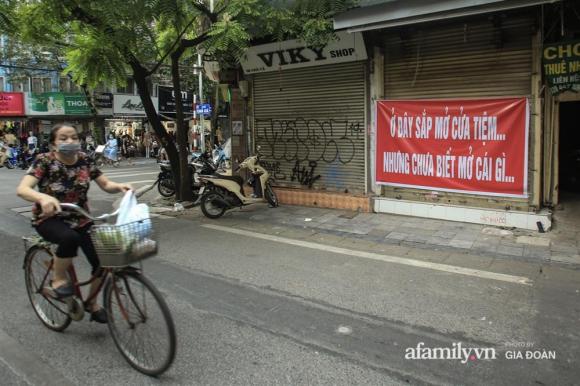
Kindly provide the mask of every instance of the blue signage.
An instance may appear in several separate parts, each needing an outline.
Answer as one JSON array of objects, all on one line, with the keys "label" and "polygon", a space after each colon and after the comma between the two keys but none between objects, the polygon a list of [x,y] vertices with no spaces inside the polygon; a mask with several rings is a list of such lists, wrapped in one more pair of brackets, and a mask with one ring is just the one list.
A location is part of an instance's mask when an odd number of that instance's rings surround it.
[{"label": "blue signage", "polygon": [[212,108],[210,104],[208,103],[203,103],[205,104],[200,104],[196,105],[196,113],[199,114],[208,115],[212,113]]}]

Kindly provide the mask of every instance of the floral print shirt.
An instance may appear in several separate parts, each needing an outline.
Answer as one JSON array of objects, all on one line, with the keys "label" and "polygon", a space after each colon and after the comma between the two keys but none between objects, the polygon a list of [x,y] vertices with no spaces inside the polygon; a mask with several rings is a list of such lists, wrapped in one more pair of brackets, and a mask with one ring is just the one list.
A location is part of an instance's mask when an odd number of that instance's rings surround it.
[{"label": "floral print shirt", "polygon": [[[87,194],[90,186],[90,182],[103,174],[97,167],[92,159],[84,153],[79,153],[77,162],[73,165],[66,165],[58,160],[53,152],[38,155],[38,156],[26,174],[33,176],[38,179],[38,191],[54,197],[63,203],[72,203],[80,206],[89,211]],[[80,215],[74,214],[62,218],[73,227],[82,227],[91,221]],[[44,220],[39,217],[41,211],[39,204],[35,204],[32,213],[32,225],[38,225]]]}]

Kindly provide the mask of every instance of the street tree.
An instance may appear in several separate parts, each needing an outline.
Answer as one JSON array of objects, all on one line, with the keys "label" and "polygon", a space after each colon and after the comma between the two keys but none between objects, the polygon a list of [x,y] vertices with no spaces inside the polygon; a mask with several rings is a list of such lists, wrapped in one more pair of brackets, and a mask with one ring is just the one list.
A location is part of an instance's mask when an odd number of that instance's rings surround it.
[{"label": "street tree", "polygon": [[[195,49],[220,62],[222,67],[235,66],[246,48],[253,41],[269,41],[302,38],[312,45],[321,45],[332,38],[332,16],[354,5],[356,0],[280,0],[276,1],[258,0],[218,0],[214,1],[190,0],[114,0],[102,1],[80,0],[41,0],[27,2],[4,0],[3,4],[10,3],[5,13],[0,9],[0,29],[6,15],[6,25],[10,25],[10,35],[25,43],[50,46],[64,54],[65,70],[78,84],[94,87],[100,84],[124,84],[129,77],[134,79],[149,122],[167,152],[175,178],[177,200],[192,200],[191,179],[187,165],[187,128],[182,108],[181,94],[183,73],[179,66],[191,59]],[[177,145],[164,128],[153,104],[148,84],[149,79],[166,66],[170,66],[172,82],[176,101]]]}]

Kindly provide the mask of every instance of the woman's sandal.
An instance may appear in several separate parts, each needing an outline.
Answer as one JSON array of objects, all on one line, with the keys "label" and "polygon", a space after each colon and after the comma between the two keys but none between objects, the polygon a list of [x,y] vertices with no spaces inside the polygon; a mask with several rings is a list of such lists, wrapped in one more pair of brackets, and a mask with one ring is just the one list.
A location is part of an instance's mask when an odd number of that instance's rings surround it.
[{"label": "woman's sandal", "polygon": [[50,296],[55,299],[61,299],[73,296],[74,294],[74,286],[70,283],[68,283],[63,285],[56,288],[52,287],[52,285],[51,285],[44,287],[45,292]]}]

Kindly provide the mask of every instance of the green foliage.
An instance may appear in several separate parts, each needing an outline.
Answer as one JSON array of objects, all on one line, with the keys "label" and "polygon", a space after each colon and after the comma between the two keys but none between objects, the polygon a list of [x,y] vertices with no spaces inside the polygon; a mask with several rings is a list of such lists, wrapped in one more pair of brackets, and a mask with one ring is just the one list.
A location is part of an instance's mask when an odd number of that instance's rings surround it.
[{"label": "green foliage", "polygon": [[[65,64],[67,73],[78,83],[94,87],[101,83],[122,85],[131,74],[128,64],[130,60],[136,60],[147,69],[155,68],[167,74],[168,54],[176,49],[181,39],[194,39],[199,36],[206,36],[206,40],[199,46],[205,53],[221,62],[224,66],[235,65],[251,41],[278,41],[300,37],[309,44],[319,46],[333,38],[332,16],[355,5],[356,0],[215,0],[215,21],[210,23],[208,1],[194,0],[44,0],[30,1],[0,0],[0,29],[12,36],[13,48],[4,53],[4,58],[11,55],[39,64],[46,60],[46,53],[51,51],[50,57],[58,61],[52,63],[54,69]],[[188,49],[181,57],[185,79],[190,76],[197,49]],[[26,55],[17,55],[17,48],[29,47]]]},{"label": "green foliage", "polygon": [[66,61],[68,65],[63,74],[70,75],[77,84],[83,84],[93,88],[97,87],[100,84],[111,84],[124,85],[129,74],[128,68],[120,52],[111,45],[102,43],[104,39],[99,39],[99,35],[95,32],[85,35],[78,34],[73,37],[73,48],[69,49],[66,54]]}]

